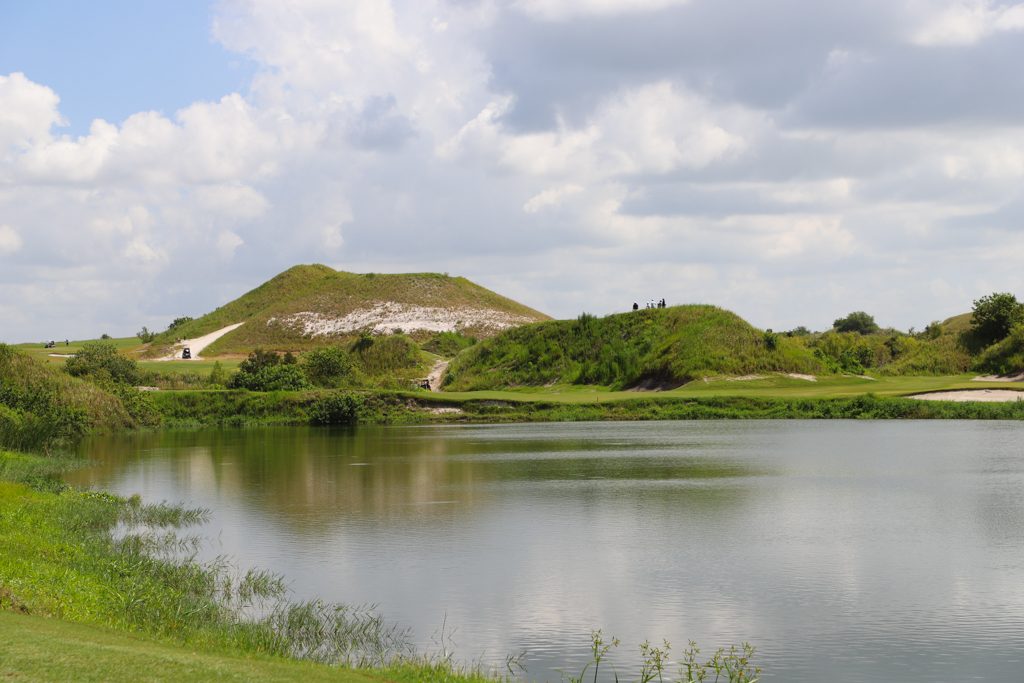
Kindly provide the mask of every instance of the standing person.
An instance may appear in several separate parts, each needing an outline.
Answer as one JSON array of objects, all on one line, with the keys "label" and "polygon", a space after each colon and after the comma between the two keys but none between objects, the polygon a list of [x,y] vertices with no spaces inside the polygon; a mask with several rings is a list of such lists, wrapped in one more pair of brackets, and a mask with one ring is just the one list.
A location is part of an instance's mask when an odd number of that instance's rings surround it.
[{"label": "standing person", "polygon": [[632,306],[632,310],[635,311],[637,311],[639,307],[638,304],[639,303],[634,302]]}]

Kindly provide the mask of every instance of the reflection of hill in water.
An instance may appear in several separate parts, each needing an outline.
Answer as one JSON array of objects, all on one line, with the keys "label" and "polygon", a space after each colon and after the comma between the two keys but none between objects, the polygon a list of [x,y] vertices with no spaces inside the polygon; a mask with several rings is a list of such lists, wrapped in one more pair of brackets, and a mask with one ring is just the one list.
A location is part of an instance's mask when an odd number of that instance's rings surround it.
[{"label": "reflection of hill in water", "polygon": [[648,505],[665,505],[677,514],[680,508],[735,505],[740,498],[741,478],[758,473],[741,461],[707,455],[703,443],[625,443],[620,439],[540,438],[494,439],[468,428],[360,428],[352,430],[330,430],[299,427],[187,432],[167,432],[91,438],[82,450],[96,465],[71,477],[76,483],[105,486],[140,476],[150,482],[155,477],[166,481],[165,497],[183,499],[209,496],[242,500],[247,507],[268,511],[303,527],[330,523],[341,516],[361,516],[385,523],[390,518],[441,519],[492,503],[501,496],[503,483],[518,482],[518,496],[588,500],[600,496],[613,505],[617,500],[629,506],[641,496]]}]

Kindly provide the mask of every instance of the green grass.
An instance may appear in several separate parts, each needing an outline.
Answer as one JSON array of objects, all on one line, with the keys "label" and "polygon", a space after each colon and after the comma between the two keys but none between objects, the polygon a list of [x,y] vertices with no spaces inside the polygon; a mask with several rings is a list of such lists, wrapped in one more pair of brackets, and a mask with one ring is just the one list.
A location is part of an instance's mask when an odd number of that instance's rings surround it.
[{"label": "green grass", "polygon": [[141,680],[178,682],[183,681],[336,681],[340,683],[358,683],[383,679],[369,674],[308,663],[261,656],[242,656],[225,652],[199,651],[153,640],[137,635],[55,619],[0,611],[0,678],[16,681],[93,681],[134,683]]}]

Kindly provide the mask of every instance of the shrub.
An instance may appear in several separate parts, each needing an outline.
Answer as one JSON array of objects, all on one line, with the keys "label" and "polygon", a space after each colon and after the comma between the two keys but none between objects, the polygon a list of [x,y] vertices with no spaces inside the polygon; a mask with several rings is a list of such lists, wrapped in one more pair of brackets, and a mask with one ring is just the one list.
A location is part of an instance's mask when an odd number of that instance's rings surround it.
[{"label": "shrub", "polygon": [[216,386],[225,387],[229,382],[229,378],[228,374],[219,361],[216,360],[208,378],[207,383],[212,386]]},{"label": "shrub", "polygon": [[359,410],[362,404],[358,398],[349,394],[331,393],[317,399],[309,408],[310,423],[317,425],[330,425],[353,424],[357,421]]},{"label": "shrub", "polygon": [[66,371],[73,376],[81,377],[87,376],[95,380],[102,380],[107,379],[116,383],[135,384],[138,379],[138,371],[136,362],[118,353],[116,346],[112,343],[96,342],[90,342],[83,345],[80,351],[74,356],[68,359],[65,366]]},{"label": "shrub", "polygon": [[229,387],[260,391],[299,390],[309,388],[309,383],[293,355],[289,353],[282,357],[273,352],[257,348],[239,365],[239,371],[229,381]]},{"label": "shrub", "polygon": [[1019,303],[1013,294],[1007,293],[994,293],[977,299],[973,305],[971,323],[974,336],[983,346],[987,346],[1006,338],[1014,326],[1020,323],[1024,323],[1024,304]]},{"label": "shrub", "polygon": [[384,337],[361,337],[353,347],[364,372],[370,375],[384,375],[417,367],[420,360],[419,348],[412,340],[403,335],[391,335]]},{"label": "shrub", "polygon": [[833,324],[834,329],[839,332],[855,332],[864,335],[873,333],[878,331],[879,327],[872,316],[862,311],[855,311],[845,317],[835,320]]},{"label": "shrub", "polygon": [[337,387],[353,377],[353,363],[350,353],[343,347],[326,347],[309,352],[303,356],[303,369],[306,376],[312,384],[324,387]]}]

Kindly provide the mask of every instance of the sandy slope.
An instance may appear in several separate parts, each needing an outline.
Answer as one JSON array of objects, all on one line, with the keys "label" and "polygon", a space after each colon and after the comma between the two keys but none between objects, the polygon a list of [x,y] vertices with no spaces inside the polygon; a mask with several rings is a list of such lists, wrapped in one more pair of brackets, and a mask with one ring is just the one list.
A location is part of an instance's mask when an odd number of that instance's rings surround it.
[{"label": "sandy slope", "polygon": [[1002,389],[996,390],[985,389],[978,390],[943,391],[912,395],[908,398],[923,400],[965,402],[1003,402],[1024,400],[1024,391],[1019,391]]},{"label": "sandy slope", "polygon": [[236,323],[197,338],[184,340],[175,345],[173,353],[167,356],[157,359],[161,361],[177,360],[181,360],[181,352],[184,347],[189,347],[193,360],[199,360],[201,351],[221,337],[243,325],[245,323]]}]

